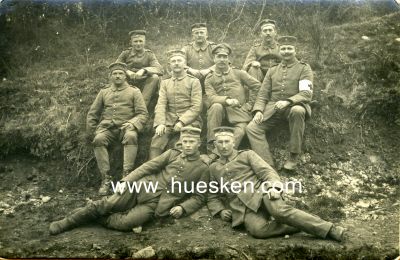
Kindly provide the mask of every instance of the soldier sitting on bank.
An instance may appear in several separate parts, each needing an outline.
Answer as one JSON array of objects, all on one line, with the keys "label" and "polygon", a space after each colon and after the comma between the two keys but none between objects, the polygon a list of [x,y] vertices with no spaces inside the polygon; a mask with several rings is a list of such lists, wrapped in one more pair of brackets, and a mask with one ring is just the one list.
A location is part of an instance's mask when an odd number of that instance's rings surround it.
[{"label": "soldier sitting on bank", "polygon": [[129,83],[140,88],[147,108],[150,109],[149,104],[153,96],[158,90],[160,78],[158,77],[162,75],[162,68],[155,55],[151,50],[144,48],[146,43],[146,31],[142,30],[134,30],[129,33],[132,47],[122,52],[117,59],[117,62],[122,62],[128,64],[127,76],[128,74]]},{"label": "soldier sitting on bank", "polygon": [[95,100],[91,106],[87,115],[87,130],[89,139],[93,142],[95,156],[102,179],[102,183],[99,190],[99,195],[106,195],[108,192],[111,178],[109,174],[110,170],[109,155],[107,149],[114,141],[121,141],[124,147],[123,154],[123,175],[127,174],[133,169],[138,149],[138,133],[143,129],[144,125],[148,118],[148,113],[140,90],[129,85],[126,80],[126,64],[122,63],[114,63],[109,66],[110,71],[110,84],[99,92]]},{"label": "soldier sitting on bank", "polygon": [[[124,231],[130,231],[134,228],[140,227],[154,217],[165,217],[170,216],[177,218],[191,214],[200,208],[205,202],[205,193],[198,192],[196,187],[197,183],[202,182],[206,185],[209,181],[209,174],[207,160],[200,156],[199,148],[201,143],[200,140],[200,134],[201,130],[197,128],[187,127],[181,129],[181,144],[182,150],[175,149],[171,149],[156,158],[145,163],[133,171],[121,180],[132,184],[136,181],[137,187],[141,184],[142,189],[131,192],[127,190],[127,184],[124,193],[115,193],[111,196],[105,197],[101,200],[90,202],[83,208],[78,208],[62,220],[56,221],[51,223],[49,228],[50,234],[55,235],[69,230],[85,223],[98,220],[104,225],[109,228]],[[154,189],[145,190],[144,185],[148,187],[151,183]],[[195,191],[190,194],[184,191]],[[175,184],[180,182],[180,186]],[[187,188],[183,188],[185,184]]]},{"label": "soldier sitting on bank", "polygon": [[[261,83],[246,72],[242,70],[232,67],[230,64],[231,47],[227,44],[223,43],[217,45],[213,50],[215,65],[215,69],[208,74],[205,81],[205,88],[209,106],[207,113],[207,141],[209,145],[208,150],[212,152],[213,148],[212,146],[214,139],[213,129],[222,125],[224,118],[235,128],[234,134],[236,142],[234,148],[238,147],[245,133],[245,128],[247,124],[251,119],[251,110],[260,87]],[[246,87],[250,93],[248,100],[246,97]]]},{"label": "soldier sitting on bank", "polygon": [[185,126],[193,126],[201,129],[202,123],[200,115],[202,107],[202,94],[200,82],[197,78],[187,74],[185,70],[186,62],[186,54],[180,50],[177,50],[168,52],[169,60],[169,65],[173,75],[169,78],[162,80],[157,104],[155,110],[155,116],[154,120],[155,134],[151,140],[149,159],[153,159],[162,153],[166,147],[174,147],[179,135],[180,129]]},{"label": "soldier sitting on bank", "polygon": [[[344,228],[335,225],[316,216],[295,208],[285,203],[282,197],[283,188],[285,187],[277,173],[273,168],[254,152],[250,150],[238,151],[234,149],[235,145],[234,129],[229,127],[221,127],[215,129],[215,145],[219,153],[220,157],[210,165],[210,182],[214,182],[216,187],[222,187],[222,183],[226,184],[228,191],[224,190],[220,190],[209,194],[208,201],[208,207],[213,216],[219,216],[223,220],[232,223],[232,227],[243,225],[252,236],[258,238],[266,238],[276,236],[282,236],[303,231],[321,238],[327,238],[342,242],[344,233]],[[226,208],[221,199],[226,196],[229,206]],[[275,218],[270,221],[269,216]]]}]

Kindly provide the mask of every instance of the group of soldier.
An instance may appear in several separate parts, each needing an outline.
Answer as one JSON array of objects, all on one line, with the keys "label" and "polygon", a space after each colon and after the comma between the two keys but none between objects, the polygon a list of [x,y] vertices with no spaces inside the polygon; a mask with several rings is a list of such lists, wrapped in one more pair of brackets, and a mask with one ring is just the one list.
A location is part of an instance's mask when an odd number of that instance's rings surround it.
[{"label": "group of soldier", "polygon": [[[100,195],[107,195],[110,189],[110,168],[108,146],[118,139],[123,143],[123,182],[158,183],[157,190],[150,193],[142,191],[116,193],[77,209],[64,219],[50,223],[50,234],[58,234],[88,221],[97,220],[107,227],[119,230],[129,230],[139,227],[155,217],[170,217],[178,218],[193,213],[206,203],[212,215],[232,223],[232,227],[243,225],[252,236],[260,238],[290,234],[302,231],[321,237],[339,241],[343,239],[344,229],[310,214],[287,205],[282,198],[282,189],[270,183],[282,183],[274,167],[274,163],[265,134],[280,121],[288,121],[290,133],[289,156],[283,167],[289,170],[295,169],[301,149],[306,117],[311,115],[310,105],[313,89],[313,74],[309,65],[296,59],[296,38],[292,36],[282,36],[277,39],[276,21],[265,19],[259,25],[261,42],[251,47],[242,69],[233,68],[230,61],[232,50],[227,43],[216,44],[209,41],[206,23],[197,23],[191,26],[193,41],[181,49],[168,52],[168,76],[161,81],[162,67],[152,51],[145,49],[146,31],[136,30],[129,33],[132,47],[122,52],[115,63],[110,65],[110,85],[99,92],[88,113],[87,123],[102,181],[99,191]],[[197,192],[187,193],[170,193],[172,178],[181,183],[238,182],[251,181],[257,191],[251,192],[225,193],[221,191],[210,194]],[[138,147],[138,135],[144,128],[149,118],[148,111],[151,100],[158,90],[158,99],[154,112],[154,135],[151,142],[148,161],[133,170]],[[201,129],[203,124],[201,114],[203,107],[207,110],[207,155],[199,155]],[[246,133],[253,150],[236,150]],[[265,192],[263,183],[269,183]]]}]

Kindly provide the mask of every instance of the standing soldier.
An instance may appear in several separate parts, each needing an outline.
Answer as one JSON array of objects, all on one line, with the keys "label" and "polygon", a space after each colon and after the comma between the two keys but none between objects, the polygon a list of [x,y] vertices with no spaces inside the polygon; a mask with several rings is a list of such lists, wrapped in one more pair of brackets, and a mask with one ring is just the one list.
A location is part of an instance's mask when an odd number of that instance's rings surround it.
[{"label": "standing soldier", "polygon": [[[260,238],[266,238],[276,236],[281,236],[298,232],[303,231],[321,238],[327,238],[342,242],[345,229],[335,225],[316,216],[295,208],[285,203],[282,197],[282,193],[285,187],[277,173],[261,158],[253,151],[250,150],[238,151],[234,149],[235,143],[234,132],[233,128],[221,127],[214,130],[216,138],[215,145],[221,157],[210,165],[210,183],[214,183],[216,187],[226,187],[220,189],[218,193],[210,193],[208,199],[208,207],[213,216],[220,216],[222,220],[232,223],[232,227],[236,227],[243,224],[246,229],[253,237]],[[226,208],[220,199],[225,194],[227,198],[228,207]],[[269,220],[266,216],[272,216],[274,220]]]},{"label": "standing soldier", "polygon": [[201,129],[202,124],[200,115],[202,104],[202,99],[201,86],[198,79],[186,73],[185,69],[186,63],[186,54],[180,50],[177,50],[168,52],[169,60],[169,65],[173,75],[169,79],[162,80],[160,88],[159,96],[155,111],[154,125],[156,133],[152,139],[150,150],[149,158],[153,159],[162,153],[168,145],[173,147],[177,140],[178,134],[182,127],[190,125]]},{"label": "standing soldier", "polygon": [[280,46],[280,53],[283,58],[281,63],[269,69],[263,82],[259,92],[253,109],[254,117],[247,127],[246,130],[252,149],[273,167],[273,160],[266,137],[266,133],[280,121],[289,121],[290,141],[289,148],[290,152],[289,159],[284,163],[284,168],[288,170],[294,170],[296,166],[302,143],[305,125],[305,118],[311,116],[311,109],[309,103],[311,102],[313,90],[313,73],[309,65],[303,62],[297,61],[295,45],[297,40],[294,36],[283,36],[278,39]]},{"label": "standing soldier", "polygon": [[262,42],[260,43],[255,43],[251,48],[247,56],[243,66],[243,70],[247,71],[249,74],[261,82],[262,82],[269,68],[277,64],[281,61],[281,57],[279,53],[279,46],[275,39],[277,34],[276,27],[276,22],[273,20],[265,19],[260,22],[260,34]]},{"label": "standing soldier", "polygon": [[[51,223],[49,228],[50,234],[55,235],[66,231],[88,222],[99,220],[108,228],[124,231],[130,231],[134,228],[140,227],[155,216],[160,217],[170,216],[177,218],[189,215],[199,209],[205,202],[205,194],[197,184],[202,183],[203,188],[209,181],[209,173],[208,166],[199,151],[200,144],[200,129],[188,127],[181,129],[182,150],[170,149],[158,157],[145,163],[133,171],[119,183],[125,188],[125,192],[119,192],[100,200],[88,203],[85,207],[77,209],[63,219]],[[137,187],[130,190],[126,190],[130,187]]]},{"label": "standing soldier", "polygon": [[[232,51],[230,46],[227,43],[217,44],[213,51],[215,64],[215,70],[210,72],[207,76],[205,82],[205,86],[207,98],[210,105],[207,112],[208,144],[208,151],[213,150],[213,146],[214,136],[213,129],[220,126],[225,118],[234,127],[235,131],[236,148],[238,147],[245,133],[245,127],[251,119],[250,112],[260,87],[261,83],[244,71],[230,66],[230,62],[229,57]],[[245,90],[246,86],[249,90],[250,96],[246,99]]]},{"label": "standing soldier", "polygon": [[102,182],[99,191],[100,195],[106,195],[110,188],[109,183],[111,179],[109,173],[110,169],[109,158],[107,147],[115,141],[120,139],[124,147],[123,170],[125,175],[133,169],[137,153],[138,147],[137,141],[138,135],[148,118],[148,113],[140,90],[135,87],[131,87],[126,80],[126,74],[127,66],[123,63],[116,62],[109,66],[111,83],[105,88],[100,91],[90,109],[87,116],[87,129],[90,139],[93,140],[95,157],[96,157],[98,167],[102,177]]},{"label": "standing soldier", "polygon": [[137,86],[141,89],[143,97],[147,107],[148,107],[152,97],[158,89],[159,83],[159,78],[162,74],[162,68],[155,55],[151,50],[144,48],[146,41],[146,30],[135,30],[128,33],[131,38],[131,43],[132,47],[122,52],[117,59],[117,62],[127,63],[128,67],[127,73],[129,81],[132,85]]}]

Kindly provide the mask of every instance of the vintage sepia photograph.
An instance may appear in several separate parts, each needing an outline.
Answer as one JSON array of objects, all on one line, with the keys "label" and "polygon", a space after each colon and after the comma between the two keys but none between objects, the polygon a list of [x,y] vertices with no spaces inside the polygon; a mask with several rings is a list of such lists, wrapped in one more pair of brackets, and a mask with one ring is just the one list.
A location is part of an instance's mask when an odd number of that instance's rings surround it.
[{"label": "vintage sepia photograph", "polygon": [[0,258],[203,259],[399,259],[400,199],[400,0],[45,0],[0,0]]}]

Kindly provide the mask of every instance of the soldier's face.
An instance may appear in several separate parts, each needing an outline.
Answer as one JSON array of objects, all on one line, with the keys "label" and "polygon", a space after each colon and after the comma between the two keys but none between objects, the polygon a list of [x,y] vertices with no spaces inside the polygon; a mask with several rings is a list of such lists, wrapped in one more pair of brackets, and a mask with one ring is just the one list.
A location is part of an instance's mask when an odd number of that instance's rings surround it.
[{"label": "soldier's face", "polygon": [[234,148],[234,139],[232,136],[226,135],[219,135],[220,136],[217,136],[215,142],[214,140],[214,144],[221,156],[225,157],[229,157],[233,152]]},{"label": "soldier's face", "polygon": [[228,65],[229,67],[229,56],[225,54],[221,53],[219,53],[214,56],[214,60],[215,64],[217,67],[222,69],[227,67]]},{"label": "soldier's face", "polygon": [[295,47],[292,45],[281,45],[279,49],[280,53],[280,55],[284,58],[282,59],[288,61],[293,59],[294,58],[296,54]]},{"label": "soldier's face", "polygon": [[131,40],[132,48],[133,46],[134,50],[138,51],[142,51],[144,48],[145,42],[145,38],[143,37],[133,37]]},{"label": "soldier's face", "polygon": [[272,25],[266,25],[261,28],[261,35],[263,38],[270,39],[275,39],[276,35],[277,34],[274,26]]},{"label": "soldier's face", "polygon": [[204,43],[207,39],[208,36],[207,31],[206,29],[197,29],[199,30],[194,30],[192,33],[192,37],[195,42],[200,43]]},{"label": "soldier's face", "polygon": [[171,70],[176,73],[179,73],[183,71],[186,65],[186,61],[183,57],[179,56],[174,56],[170,58],[169,63]]},{"label": "soldier's face", "polygon": [[200,138],[185,136],[187,137],[182,137],[181,142],[182,146],[182,150],[185,155],[191,155],[195,154],[199,151],[200,143]]},{"label": "soldier's face", "polygon": [[112,71],[110,76],[111,80],[111,82],[115,84],[116,85],[120,85],[124,83],[126,79],[126,75],[124,71],[122,70],[115,70],[113,71]]}]

